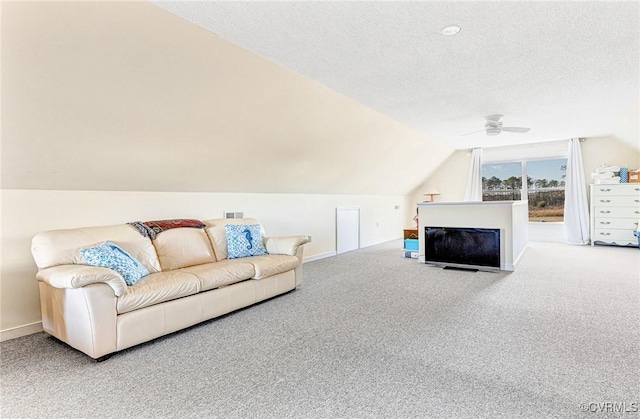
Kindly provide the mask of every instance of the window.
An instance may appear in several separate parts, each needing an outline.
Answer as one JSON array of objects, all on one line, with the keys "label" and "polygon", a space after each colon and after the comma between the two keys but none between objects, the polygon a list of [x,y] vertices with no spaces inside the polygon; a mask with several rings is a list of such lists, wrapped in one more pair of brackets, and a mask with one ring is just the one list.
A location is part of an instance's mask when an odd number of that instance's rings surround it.
[{"label": "window", "polygon": [[[487,163],[482,165],[483,201],[491,201],[514,200],[528,199],[529,215],[529,222],[562,222],[564,210],[564,192],[567,158],[555,158],[554,159],[534,160],[511,162]],[[523,185],[522,179],[527,179],[527,183]]]},{"label": "window", "polygon": [[483,201],[521,200],[522,184],[522,162],[513,162],[511,163],[487,164],[482,165]]}]

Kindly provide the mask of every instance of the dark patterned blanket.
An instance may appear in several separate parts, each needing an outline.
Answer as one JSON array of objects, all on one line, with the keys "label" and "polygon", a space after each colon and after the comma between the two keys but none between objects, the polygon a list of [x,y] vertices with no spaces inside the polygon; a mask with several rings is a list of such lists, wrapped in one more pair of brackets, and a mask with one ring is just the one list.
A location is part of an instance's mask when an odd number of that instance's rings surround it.
[{"label": "dark patterned blanket", "polygon": [[199,220],[191,219],[173,219],[169,220],[145,221],[145,222],[138,221],[126,223],[136,228],[144,237],[148,237],[155,241],[157,234],[170,229],[177,228],[182,228],[186,227],[191,228],[204,228],[206,225]]}]

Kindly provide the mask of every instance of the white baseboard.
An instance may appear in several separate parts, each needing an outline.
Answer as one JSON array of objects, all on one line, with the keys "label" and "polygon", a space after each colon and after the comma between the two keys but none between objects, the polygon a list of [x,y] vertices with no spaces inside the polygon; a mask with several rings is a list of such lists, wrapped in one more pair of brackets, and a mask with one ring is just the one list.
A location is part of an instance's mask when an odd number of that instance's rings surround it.
[{"label": "white baseboard", "polygon": [[502,264],[500,270],[503,271],[515,271],[515,266],[512,264],[504,264],[503,266]]},{"label": "white baseboard", "polygon": [[520,254],[519,254],[514,262],[513,267],[514,268],[513,271],[517,267],[522,259],[523,255],[524,255],[528,248],[528,246],[525,246],[525,247]]},{"label": "white baseboard", "polygon": [[8,329],[0,331],[0,341],[11,340],[20,337],[25,336],[43,331],[42,322],[39,321],[29,324]]},{"label": "white baseboard", "polygon": [[330,251],[328,252],[322,253],[305,257],[303,257],[303,263],[305,263],[330,257],[338,255],[336,251]]}]

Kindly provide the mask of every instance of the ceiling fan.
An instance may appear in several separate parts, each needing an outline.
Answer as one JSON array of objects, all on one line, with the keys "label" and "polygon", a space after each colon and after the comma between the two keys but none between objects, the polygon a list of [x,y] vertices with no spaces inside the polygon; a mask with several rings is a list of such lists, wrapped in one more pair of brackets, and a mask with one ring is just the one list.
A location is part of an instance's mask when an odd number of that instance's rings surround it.
[{"label": "ceiling fan", "polygon": [[481,132],[485,132],[487,136],[494,136],[498,135],[503,131],[507,132],[520,133],[524,133],[528,132],[531,128],[521,127],[504,127],[502,122],[499,120],[504,116],[499,114],[489,115],[484,117],[486,121],[483,130],[476,131],[461,135],[468,135],[477,133]]}]

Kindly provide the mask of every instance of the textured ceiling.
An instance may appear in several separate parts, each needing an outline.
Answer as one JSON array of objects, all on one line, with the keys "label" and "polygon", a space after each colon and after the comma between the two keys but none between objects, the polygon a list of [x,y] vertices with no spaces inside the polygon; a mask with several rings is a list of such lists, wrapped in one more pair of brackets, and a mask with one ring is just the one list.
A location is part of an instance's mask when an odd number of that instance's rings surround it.
[{"label": "textured ceiling", "polygon": [[[152,1],[156,5],[203,27],[230,41],[387,115],[426,135],[459,149],[477,146],[488,147],[583,137],[614,135],[638,148],[638,106],[640,91],[640,2],[441,2],[423,1],[399,2],[293,2],[185,2]],[[493,138],[482,133],[460,136],[483,128],[483,115],[504,114],[503,125],[531,127],[527,134],[503,133]],[[440,30],[451,23],[463,28],[458,35],[445,37]]]}]

